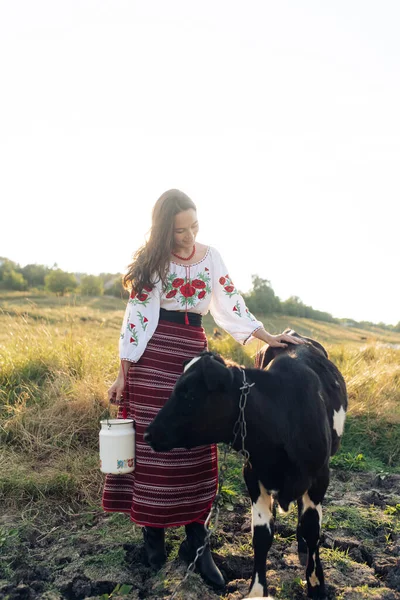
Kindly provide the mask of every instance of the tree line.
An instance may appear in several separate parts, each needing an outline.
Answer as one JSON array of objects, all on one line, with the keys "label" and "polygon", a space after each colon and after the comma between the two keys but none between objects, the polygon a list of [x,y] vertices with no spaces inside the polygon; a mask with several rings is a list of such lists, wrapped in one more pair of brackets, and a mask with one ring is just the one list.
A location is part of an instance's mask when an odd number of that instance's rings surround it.
[{"label": "tree line", "polygon": [[[104,294],[122,298],[128,297],[129,292],[122,287],[122,274],[101,273],[97,276],[80,273],[73,274],[61,270],[56,264],[51,267],[35,264],[29,264],[23,267],[7,258],[0,257],[0,289],[22,291],[35,289],[42,290],[63,296],[68,293],[78,293],[84,296],[100,296]],[[400,320],[396,326],[366,321],[357,322],[351,319],[336,319],[329,313],[315,309],[303,303],[299,297],[293,296],[283,301],[276,295],[269,281],[256,275],[252,275],[252,289],[247,293],[242,294],[250,311],[255,314],[281,314],[341,324],[345,323],[350,326],[366,329],[376,326],[393,331],[400,331]]]},{"label": "tree line", "polygon": [[81,273],[71,273],[61,270],[56,264],[51,267],[35,264],[29,264],[22,267],[9,259],[0,257],[0,289],[19,291],[23,291],[35,289],[42,290],[62,296],[69,293],[78,293],[85,296],[100,296],[104,294],[119,297],[125,297],[129,293],[122,287],[122,274],[102,273],[98,276]]}]

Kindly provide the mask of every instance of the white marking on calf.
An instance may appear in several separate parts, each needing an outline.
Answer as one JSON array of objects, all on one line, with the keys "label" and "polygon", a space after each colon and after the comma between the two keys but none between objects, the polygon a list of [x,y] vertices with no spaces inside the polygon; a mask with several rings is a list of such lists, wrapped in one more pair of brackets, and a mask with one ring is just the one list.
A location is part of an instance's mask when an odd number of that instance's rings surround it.
[{"label": "white marking on calf", "polygon": [[303,505],[302,512],[302,516],[309,509],[313,509],[317,511],[318,512],[320,529],[321,528],[322,522],[322,508],[321,504],[315,505],[310,498],[308,494],[308,492],[306,492],[302,497]]},{"label": "white marking on calf", "polygon": [[272,511],[273,499],[264,487],[259,481],[260,495],[256,503],[252,503],[252,533],[254,536],[254,527],[266,525],[271,534],[270,522],[273,517]]},{"label": "white marking on calf", "polygon": [[259,573],[256,573],[254,582],[252,587],[250,591],[249,592],[248,598],[254,598],[263,597],[263,586],[259,583],[258,574]]},{"label": "white marking on calf", "polygon": [[199,356],[194,358],[184,367],[184,372],[185,372],[194,364],[202,357]]},{"label": "white marking on calf", "polygon": [[[253,597],[252,600],[275,600],[275,598],[270,596],[266,597],[262,597],[258,596],[259,597]],[[243,600],[250,600],[250,597],[245,597],[247,598],[243,598]]]},{"label": "white marking on calf", "polygon": [[315,565],[315,561],[316,557],[315,552],[312,556],[312,558],[314,565],[314,570],[310,576],[309,581],[310,579],[310,585],[313,587],[320,585],[320,582],[317,576],[316,577]]},{"label": "white marking on calf", "polygon": [[342,406],[338,411],[332,411],[334,412],[333,417],[333,427],[339,437],[341,437],[343,433],[346,414],[346,412]]}]

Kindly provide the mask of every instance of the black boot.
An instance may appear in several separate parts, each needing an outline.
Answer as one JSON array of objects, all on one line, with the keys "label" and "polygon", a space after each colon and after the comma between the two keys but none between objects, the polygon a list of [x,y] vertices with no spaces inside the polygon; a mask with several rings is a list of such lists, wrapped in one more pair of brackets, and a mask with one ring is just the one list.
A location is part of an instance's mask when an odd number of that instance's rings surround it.
[{"label": "black boot", "polygon": [[154,569],[159,570],[166,561],[165,538],[165,532],[164,528],[148,527],[143,527],[144,545],[147,558],[149,565]]},{"label": "black boot", "polygon": [[[182,543],[179,550],[179,557],[189,564],[193,561],[196,555],[197,548],[203,545],[207,534],[207,531],[204,525],[196,522],[193,522],[185,526],[186,532],[186,538]],[[220,571],[214,562],[211,554],[209,542],[207,544],[202,554],[196,561],[196,568],[206,583],[216,588],[221,588],[225,586],[225,582]]]}]

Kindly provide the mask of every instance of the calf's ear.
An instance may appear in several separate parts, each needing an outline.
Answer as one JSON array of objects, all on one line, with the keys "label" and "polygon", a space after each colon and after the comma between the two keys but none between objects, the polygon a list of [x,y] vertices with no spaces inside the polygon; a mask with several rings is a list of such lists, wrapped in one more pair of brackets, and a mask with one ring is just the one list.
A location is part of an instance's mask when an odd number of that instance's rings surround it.
[{"label": "calf's ear", "polygon": [[205,356],[202,360],[203,377],[209,391],[215,391],[218,389],[227,389],[231,383],[232,379],[231,372],[229,368],[213,358],[212,356]]}]

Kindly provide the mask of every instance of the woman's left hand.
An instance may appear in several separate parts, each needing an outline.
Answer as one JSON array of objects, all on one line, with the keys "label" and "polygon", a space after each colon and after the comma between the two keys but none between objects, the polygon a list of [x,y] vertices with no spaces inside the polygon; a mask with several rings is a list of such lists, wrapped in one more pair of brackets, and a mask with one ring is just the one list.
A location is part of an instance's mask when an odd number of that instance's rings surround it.
[{"label": "woman's left hand", "polygon": [[282,334],[274,335],[269,334],[265,329],[258,329],[253,335],[259,339],[260,339],[268,344],[272,347],[281,347],[285,348],[290,343],[296,345],[305,343],[305,341],[300,338],[295,337],[291,335],[283,333]]},{"label": "woman's left hand", "polygon": [[287,344],[290,343],[296,345],[305,343],[305,341],[299,338],[291,336],[292,335],[282,333],[277,335],[270,335],[270,339],[267,343],[272,347],[287,347]]}]

